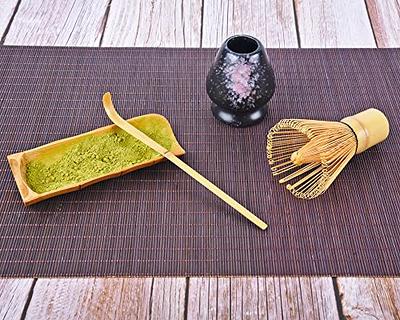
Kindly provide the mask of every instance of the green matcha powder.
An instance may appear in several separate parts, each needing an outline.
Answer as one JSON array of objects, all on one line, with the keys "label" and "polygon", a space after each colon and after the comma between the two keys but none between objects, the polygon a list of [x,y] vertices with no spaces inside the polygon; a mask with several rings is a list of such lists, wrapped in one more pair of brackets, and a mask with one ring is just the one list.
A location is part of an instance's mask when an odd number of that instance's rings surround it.
[{"label": "green matcha powder", "polygon": [[[84,181],[93,178],[152,159],[158,156],[159,154],[132,136],[117,128],[113,133],[109,133],[102,135],[88,137],[78,143],[69,146],[61,156],[57,156],[55,160],[50,161],[45,158],[40,158],[33,160],[27,164],[26,173],[26,177],[28,184],[32,190],[38,193],[42,193],[60,188],[75,183]],[[170,151],[173,142],[170,137],[163,136],[161,131],[157,130],[141,130]]]}]

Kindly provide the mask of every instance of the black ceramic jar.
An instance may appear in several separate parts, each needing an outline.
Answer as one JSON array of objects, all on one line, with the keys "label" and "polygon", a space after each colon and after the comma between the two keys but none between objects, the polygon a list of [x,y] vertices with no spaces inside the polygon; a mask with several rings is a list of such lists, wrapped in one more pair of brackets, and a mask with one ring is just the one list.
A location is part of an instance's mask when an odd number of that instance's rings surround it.
[{"label": "black ceramic jar", "polygon": [[243,127],[253,125],[258,123],[265,117],[267,110],[267,103],[273,96],[275,89],[275,76],[268,56],[263,46],[260,41],[253,37],[245,35],[236,35],[227,39],[222,45],[217,54],[214,62],[207,76],[206,86],[208,95],[212,101],[212,111],[214,116],[221,121],[227,124],[237,127]]}]

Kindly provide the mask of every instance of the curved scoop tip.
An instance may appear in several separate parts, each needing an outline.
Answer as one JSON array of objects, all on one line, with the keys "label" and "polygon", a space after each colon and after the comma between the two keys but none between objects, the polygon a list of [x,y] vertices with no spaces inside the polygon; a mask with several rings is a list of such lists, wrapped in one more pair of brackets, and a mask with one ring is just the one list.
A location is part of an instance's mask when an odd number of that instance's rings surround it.
[{"label": "curved scoop tip", "polygon": [[111,93],[109,92],[107,92],[103,94],[103,103],[106,104],[111,104],[112,102],[111,97]]}]

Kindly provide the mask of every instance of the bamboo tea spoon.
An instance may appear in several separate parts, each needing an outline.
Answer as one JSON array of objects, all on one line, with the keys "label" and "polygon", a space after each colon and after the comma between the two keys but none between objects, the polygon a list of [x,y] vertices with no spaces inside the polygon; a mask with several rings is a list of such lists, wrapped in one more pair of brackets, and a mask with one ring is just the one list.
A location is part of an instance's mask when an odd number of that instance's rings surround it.
[{"label": "bamboo tea spoon", "polygon": [[246,218],[263,230],[265,230],[268,226],[267,224],[256,216],[219,188],[196,171],[168,150],[156,142],[122,118],[116,111],[111,98],[111,94],[108,92],[103,95],[103,106],[108,116],[113,123],[145,144],[166,158],[206,188],[212,192],[222,200],[228,204]]}]

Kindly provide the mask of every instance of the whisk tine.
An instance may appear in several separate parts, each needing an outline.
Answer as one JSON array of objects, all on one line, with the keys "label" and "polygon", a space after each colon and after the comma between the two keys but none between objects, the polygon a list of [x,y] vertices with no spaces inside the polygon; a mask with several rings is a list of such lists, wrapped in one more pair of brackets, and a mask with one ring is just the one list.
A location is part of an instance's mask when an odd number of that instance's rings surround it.
[{"label": "whisk tine", "polygon": [[[319,166],[319,164],[317,163],[312,163],[302,167],[298,170],[279,180],[279,183],[285,183],[297,177],[302,175],[311,170]],[[298,167],[297,165],[296,167]]]},{"label": "whisk tine", "polygon": [[285,119],[276,124],[269,132],[267,136],[267,156],[271,169],[273,175],[286,175],[278,181],[281,183],[293,182],[287,185],[287,189],[297,197],[305,199],[311,199],[323,193],[329,186],[351,158],[356,152],[357,141],[355,135],[352,131],[346,124],[335,122],[328,122],[313,120],[301,120]]}]

